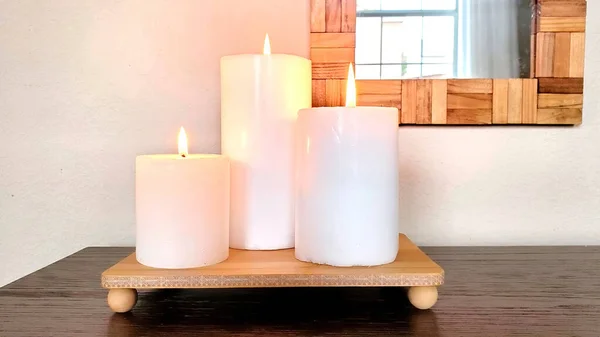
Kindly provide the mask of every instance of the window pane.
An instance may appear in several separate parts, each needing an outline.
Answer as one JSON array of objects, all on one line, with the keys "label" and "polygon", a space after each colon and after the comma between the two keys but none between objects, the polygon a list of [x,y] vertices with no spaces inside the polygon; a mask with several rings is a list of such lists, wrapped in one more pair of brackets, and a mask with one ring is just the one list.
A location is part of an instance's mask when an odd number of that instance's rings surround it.
[{"label": "window pane", "polygon": [[[381,8],[376,7],[371,9],[398,10],[452,10],[456,9],[457,0],[381,0]],[[366,0],[358,1],[360,2],[372,2],[371,6],[380,5],[375,3],[379,1],[374,0],[370,1]]]},{"label": "window pane", "polygon": [[446,57],[436,56],[428,57],[426,56],[422,58],[422,63],[427,64],[441,64],[452,63],[452,58],[450,57]]},{"label": "window pane", "polygon": [[435,58],[435,61],[431,60],[431,62],[442,63],[453,63],[455,45],[454,42],[454,17],[425,17],[423,20],[423,57],[431,58]]},{"label": "window pane", "polygon": [[358,64],[380,64],[381,36],[381,18],[375,17],[358,17],[356,25],[356,43],[355,62]]},{"label": "window pane", "polygon": [[356,65],[356,79],[380,79],[380,66],[378,65]]},{"label": "window pane", "polygon": [[387,17],[383,19],[382,52],[382,59],[383,63],[421,63],[421,43],[422,17]]},{"label": "window pane", "polygon": [[380,10],[381,8],[381,0],[357,0],[357,11],[368,10]]},{"label": "window pane", "polygon": [[453,77],[453,68],[452,64],[424,64],[422,70],[422,76],[430,78],[449,78]]},{"label": "window pane", "polygon": [[421,9],[421,0],[381,0],[381,9],[388,10],[417,10]]},{"label": "window pane", "polygon": [[421,65],[409,65],[406,64],[402,65],[382,65],[382,79],[392,79],[413,78],[418,78],[421,73]]},{"label": "window pane", "polygon": [[[422,9],[429,10],[452,10],[456,9],[456,4],[457,0],[422,0]],[[502,1],[500,0],[494,0],[497,1]]]}]

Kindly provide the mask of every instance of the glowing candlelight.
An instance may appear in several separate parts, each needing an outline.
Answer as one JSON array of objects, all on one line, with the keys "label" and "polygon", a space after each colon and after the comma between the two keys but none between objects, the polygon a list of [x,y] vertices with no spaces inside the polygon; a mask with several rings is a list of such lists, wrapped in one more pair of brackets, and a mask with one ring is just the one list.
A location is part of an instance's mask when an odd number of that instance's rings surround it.
[{"label": "glowing candlelight", "polygon": [[348,75],[346,93],[346,107],[356,107],[356,91],[355,78],[353,70],[352,63],[351,62],[349,66]]},{"label": "glowing candlelight", "polygon": [[188,154],[187,136],[183,127],[181,127],[180,130],[178,138],[178,151],[180,156],[185,158]]},{"label": "glowing candlelight", "polygon": [[271,49],[270,42],[268,34],[266,34],[264,43],[263,52],[264,55],[270,55],[271,53]]}]

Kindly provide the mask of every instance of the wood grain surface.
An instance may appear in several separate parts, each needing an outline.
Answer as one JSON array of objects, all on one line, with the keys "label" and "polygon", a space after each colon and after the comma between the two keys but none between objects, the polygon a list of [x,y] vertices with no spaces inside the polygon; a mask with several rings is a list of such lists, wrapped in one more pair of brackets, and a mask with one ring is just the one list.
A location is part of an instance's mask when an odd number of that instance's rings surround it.
[{"label": "wood grain surface", "polygon": [[247,288],[284,287],[323,287],[327,286],[340,287],[360,286],[365,287],[390,286],[437,286],[443,284],[444,274],[443,269],[428,257],[404,235],[400,234],[398,255],[394,262],[380,266],[340,268],[303,262],[295,258],[293,249],[266,251],[257,251],[230,249],[228,260],[221,263],[200,268],[182,269],[161,269],[147,267],[137,262],[133,253],[102,273],[102,286],[108,288],[147,288],[151,289],[168,288]]},{"label": "wood grain surface", "polygon": [[546,247],[464,248],[437,247],[422,249],[446,270],[446,283],[440,289],[440,299],[432,311],[413,310],[401,288],[319,288],[223,289],[142,291],[137,305],[130,314],[112,314],[106,303],[107,290],[100,288],[99,277],[104,270],[131,253],[134,248],[88,248],[0,289],[0,337],[29,336],[280,336],[548,336],[598,336],[600,303],[600,247]]}]

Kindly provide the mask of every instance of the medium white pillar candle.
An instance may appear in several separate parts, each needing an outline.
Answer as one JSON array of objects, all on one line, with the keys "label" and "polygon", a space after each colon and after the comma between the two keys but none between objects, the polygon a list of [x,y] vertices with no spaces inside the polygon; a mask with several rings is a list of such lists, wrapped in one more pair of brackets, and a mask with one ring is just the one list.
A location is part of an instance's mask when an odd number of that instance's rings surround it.
[{"label": "medium white pillar candle", "polygon": [[294,246],[294,128],[298,109],[312,107],[311,84],[311,60],[293,55],[271,54],[266,38],[264,54],[224,56],[221,61],[221,138],[222,152],[231,159],[231,185],[230,244],[231,248],[254,250],[269,250],[290,248]]},{"label": "medium white pillar candle", "polygon": [[181,146],[186,138],[182,128],[180,132],[180,154],[166,155],[144,155],[136,157],[136,257],[138,262],[150,267],[171,269],[200,267],[216,264],[227,259],[229,251],[229,161],[225,156],[208,154],[187,154],[187,146]]},{"label": "medium white pillar candle", "polygon": [[[394,262],[398,251],[399,195],[398,160],[398,112],[397,108],[375,107],[357,107],[350,101],[346,107],[331,107],[304,109],[299,112],[296,156],[298,181],[296,211],[296,258],[302,261],[335,266],[372,266]],[[348,99],[355,95],[353,90],[354,78],[350,73],[348,83]]]}]

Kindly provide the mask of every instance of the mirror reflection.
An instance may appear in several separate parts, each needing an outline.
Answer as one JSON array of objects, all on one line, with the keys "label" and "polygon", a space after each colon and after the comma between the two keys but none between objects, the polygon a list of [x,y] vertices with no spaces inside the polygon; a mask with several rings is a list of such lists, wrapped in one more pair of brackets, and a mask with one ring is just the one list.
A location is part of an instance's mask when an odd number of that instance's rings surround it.
[{"label": "mirror reflection", "polygon": [[357,0],[356,47],[356,79],[458,78],[529,78],[531,58],[531,37],[532,7],[529,0]]}]

